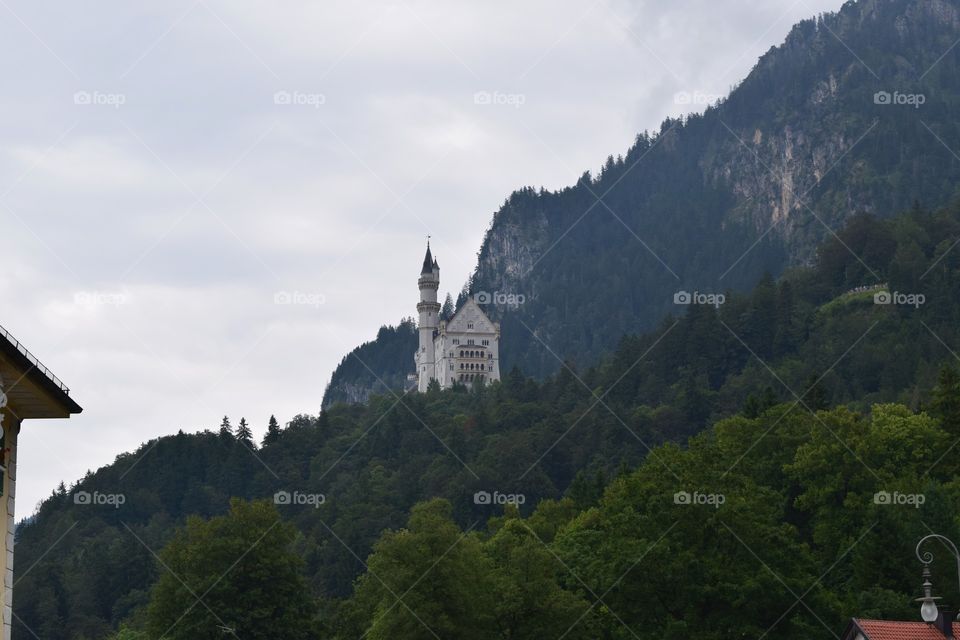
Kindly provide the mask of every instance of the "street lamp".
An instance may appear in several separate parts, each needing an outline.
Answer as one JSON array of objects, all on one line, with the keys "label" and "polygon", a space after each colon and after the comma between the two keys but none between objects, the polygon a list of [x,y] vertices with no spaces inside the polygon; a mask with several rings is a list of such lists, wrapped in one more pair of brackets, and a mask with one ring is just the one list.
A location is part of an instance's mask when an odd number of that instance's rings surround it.
[{"label": "street lamp", "polygon": [[[917,558],[923,563],[923,584],[924,596],[915,600],[921,603],[921,618],[928,623],[936,622],[938,617],[938,609],[935,601],[941,598],[932,595],[932,584],[930,580],[930,573],[929,566],[933,559],[933,555],[930,551],[926,551],[921,554],[920,547],[927,541],[931,539],[937,539],[947,546],[954,556],[957,564],[958,578],[958,586],[960,586],[960,552],[952,541],[944,536],[937,534],[931,534],[922,538],[918,543],[916,549]],[[960,619],[960,613],[957,618]]]},{"label": "street lamp", "polygon": [[924,622],[931,623],[936,622],[939,612],[935,601],[941,598],[932,596],[932,584],[930,581],[930,572],[929,567],[925,565],[923,569],[923,576],[924,580],[923,585],[924,596],[915,600],[921,603],[921,616]]}]

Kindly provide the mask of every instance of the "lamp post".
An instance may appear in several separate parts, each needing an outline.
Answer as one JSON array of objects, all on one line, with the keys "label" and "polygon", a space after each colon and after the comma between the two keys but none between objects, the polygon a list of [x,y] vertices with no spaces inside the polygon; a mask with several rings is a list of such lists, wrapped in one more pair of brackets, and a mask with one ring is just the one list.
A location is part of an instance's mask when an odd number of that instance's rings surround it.
[{"label": "lamp post", "polygon": [[[933,559],[933,554],[928,550],[921,554],[920,547],[929,540],[936,539],[945,544],[952,553],[956,561],[958,574],[958,586],[960,586],[960,552],[951,540],[939,534],[930,534],[920,539],[916,548],[916,555],[923,565],[923,584],[924,596],[915,600],[921,603],[921,617],[925,622],[932,623],[936,621],[939,613],[936,604],[940,597],[932,596],[932,585],[930,581],[930,573],[929,566]],[[957,618],[960,619],[960,613]]]}]

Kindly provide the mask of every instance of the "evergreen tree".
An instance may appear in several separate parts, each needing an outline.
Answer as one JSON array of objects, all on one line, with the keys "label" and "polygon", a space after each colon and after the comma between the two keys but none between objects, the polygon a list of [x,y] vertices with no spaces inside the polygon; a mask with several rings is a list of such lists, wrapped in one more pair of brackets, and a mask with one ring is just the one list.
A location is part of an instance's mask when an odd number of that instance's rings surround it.
[{"label": "evergreen tree", "polygon": [[955,436],[960,435],[960,376],[953,366],[946,364],[941,369],[939,374],[938,383],[933,392],[932,412],[940,420],[944,430]]},{"label": "evergreen tree", "polygon": [[447,293],[446,297],[441,310],[440,317],[441,320],[447,320],[451,319],[455,312],[455,308],[453,299],[450,293]]},{"label": "evergreen tree", "polygon": [[225,415],[221,423],[219,431],[219,436],[224,439],[230,439],[234,438],[233,429],[228,416]]},{"label": "evergreen tree", "polygon": [[235,436],[238,441],[250,447],[253,447],[253,434],[244,417],[242,417],[238,425]]},{"label": "evergreen tree", "polygon": [[267,430],[262,441],[262,446],[266,446],[279,440],[281,431],[278,423],[274,415],[271,415],[268,423]]}]

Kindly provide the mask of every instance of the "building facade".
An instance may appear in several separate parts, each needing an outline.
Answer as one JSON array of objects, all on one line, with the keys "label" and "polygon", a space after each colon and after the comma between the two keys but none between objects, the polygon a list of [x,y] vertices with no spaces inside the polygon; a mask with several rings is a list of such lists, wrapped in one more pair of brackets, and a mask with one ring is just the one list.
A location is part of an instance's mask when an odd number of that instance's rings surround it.
[{"label": "building facade", "polygon": [[69,395],[69,389],[4,329],[0,326],[0,443],[0,492],[0,525],[3,534],[0,552],[0,601],[2,605],[2,640],[10,640],[13,616],[12,612],[15,520],[15,495],[17,472],[17,441],[24,419],[66,418],[83,410]]},{"label": "building facade", "polygon": [[426,254],[418,281],[420,300],[417,306],[419,318],[419,344],[415,357],[417,389],[422,392],[426,391],[431,381],[436,379],[443,390],[457,384],[473,385],[476,381],[483,384],[500,379],[499,349],[500,325],[491,321],[474,299],[469,297],[449,320],[441,320],[441,306],[438,301],[439,277],[439,265],[433,256],[428,242]]}]

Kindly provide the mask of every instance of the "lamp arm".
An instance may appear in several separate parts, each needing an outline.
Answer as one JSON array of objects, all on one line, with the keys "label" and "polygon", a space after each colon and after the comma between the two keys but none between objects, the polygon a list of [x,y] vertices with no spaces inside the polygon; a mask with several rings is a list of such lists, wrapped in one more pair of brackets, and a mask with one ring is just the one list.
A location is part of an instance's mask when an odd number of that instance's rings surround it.
[{"label": "lamp arm", "polygon": [[936,539],[945,544],[952,552],[957,564],[958,588],[960,588],[960,551],[954,543],[948,538],[939,534],[930,534],[920,539],[916,547],[916,557],[925,565],[929,565],[933,560],[933,554],[929,551],[925,551],[921,554],[920,548],[927,540]]}]

